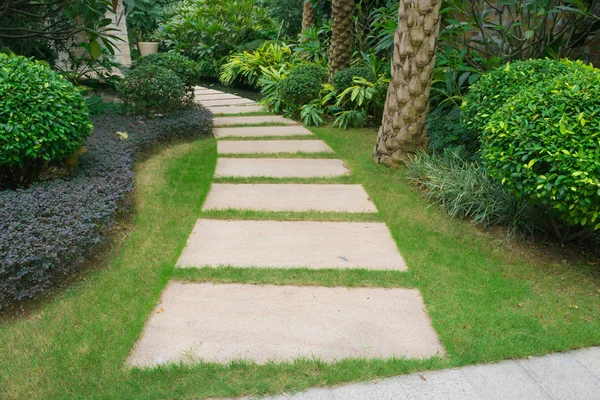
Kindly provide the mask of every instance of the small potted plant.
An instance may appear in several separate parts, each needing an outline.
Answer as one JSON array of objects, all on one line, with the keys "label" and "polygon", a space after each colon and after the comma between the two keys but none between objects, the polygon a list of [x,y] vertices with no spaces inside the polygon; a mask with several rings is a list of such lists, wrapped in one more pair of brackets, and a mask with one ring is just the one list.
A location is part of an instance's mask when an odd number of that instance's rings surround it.
[{"label": "small potted plant", "polygon": [[[139,31],[138,43],[138,47],[141,56],[146,56],[146,55],[158,53],[159,45],[159,41],[155,39],[155,34],[148,35],[144,35]],[[147,41],[143,40],[147,37]]]}]

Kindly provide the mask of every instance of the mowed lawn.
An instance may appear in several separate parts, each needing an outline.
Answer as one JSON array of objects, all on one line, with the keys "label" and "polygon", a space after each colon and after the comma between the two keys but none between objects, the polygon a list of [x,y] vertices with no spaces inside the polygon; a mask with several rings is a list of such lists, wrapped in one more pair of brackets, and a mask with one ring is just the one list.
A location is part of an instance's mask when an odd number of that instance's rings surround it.
[{"label": "mowed lawn", "polygon": [[[371,379],[411,372],[535,355],[600,344],[600,278],[597,267],[581,263],[534,263],[493,236],[481,233],[468,222],[451,219],[432,206],[408,185],[402,169],[391,170],[375,164],[371,156],[376,134],[375,129],[340,130],[327,127],[314,129],[345,161],[354,175],[325,182],[362,183],[380,211],[376,215],[356,215],[349,220],[386,221],[411,271],[407,272],[379,271],[221,269],[175,270],[175,263],[198,216],[211,181],[216,161],[216,140],[209,138],[165,148],[138,165],[133,229],[107,261],[84,274],[77,282],[49,301],[41,303],[27,317],[2,319],[0,329],[0,399],[116,399],[147,399],[225,397],[269,393],[290,392],[312,386]],[[428,360],[347,360],[337,363],[324,363],[313,359],[259,366],[242,360],[228,365],[208,364],[167,366],[148,370],[127,368],[125,360],[169,278],[193,281],[201,281],[340,286],[415,287],[421,291],[435,327],[447,351],[447,357]],[[342,220],[344,216],[333,213],[222,212],[205,213],[210,218],[297,219]]]}]

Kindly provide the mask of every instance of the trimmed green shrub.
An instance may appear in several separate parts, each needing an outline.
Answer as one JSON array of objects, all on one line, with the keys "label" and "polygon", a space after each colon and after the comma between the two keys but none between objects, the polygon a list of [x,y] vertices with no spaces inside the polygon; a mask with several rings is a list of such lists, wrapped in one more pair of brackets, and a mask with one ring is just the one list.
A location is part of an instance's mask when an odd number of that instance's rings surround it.
[{"label": "trimmed green shrub", "polygon": [[489,73],[484,75],[475,83],[471,87],[468,94],[464,99],[461,108],[464,118],[465,127],[473,136],[480,137],[491,116],[515,95],[533,85],[553,79],[558,76],[572,71],[584,69],[585,65],[581,61],[559,60],[543,59],[545,60],[530,60],[508,63]]},{"label": "trimmed green shrub", "polygon": [[61,160],[68,157],[80,148],[93,129],[84,98],[70,82],[44,65],[20,56],[0,54],[0,186],[16,187],[29,184],[35,180],[49,162]]},{"label": "trimmed green shrub", "polygon": [[327,69],[317,64],[303,64],[295,68],[288,74],[286,78],[281,81],[278,86],[279,95],[284,102],[294,107],[299,108],[308,103],[319,96],[323,84],[327,82]]},{"label": "trimmed green shrub", "polygon": [[174,111],[184,109],[188,109],[192,107],[193,103],[192,99],[187,95],[184,83],[174,71],[154,64],[149,64],[137,67],[128,74],[118,86],[117,89],[128,110],[138,115],[150,116],[158,114],[168,114]]},{"label": "trimmed green shrub", "polygon": [[525,89],[511,99],[492,116],[484,131],[482,155],[491,176],[521,198],[547,209],[550,218],[559,220],[571,226],[582,226],[592,230],[600,230],[600,70],[578,64],[574,71]]},{"label": "trimmed green shrub", "polygon": [[334,87],[338,92],[342,92],[348,88],[354,86],[353,77],[361,77],[372,83],[373,83],[377,80],[372,71],[364,67],[349,67],[338,72],[334,75],[332,79]]},{"label": "trimmed green shrub", "polygon": [[186,57],[175,53],[157,53],[138,58],[133,64],[133,69],[147,65],[157,65],[161,67],[169,69],[175,72],[186,86],[186,87],[191,88],[196,82],[198,78],[198,67],[197,63]]}]

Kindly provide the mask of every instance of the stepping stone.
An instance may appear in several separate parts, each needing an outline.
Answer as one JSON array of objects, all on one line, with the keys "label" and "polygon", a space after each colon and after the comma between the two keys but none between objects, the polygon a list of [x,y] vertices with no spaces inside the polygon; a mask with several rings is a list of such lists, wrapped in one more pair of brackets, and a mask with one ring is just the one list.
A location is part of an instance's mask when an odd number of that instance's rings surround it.
[{"label": "stepping stone", "polygon": [[200,94],[204,95],[213,94],[223,94],[224,92],[219,91],[211,89],[207,89],[205,88],[203,89],[195,89],[195,94]]},{"label": "stepping stone", "polygon": [[264,159],[258,158],[220,158],[217,162],[215,177],[269,177],[278,178],[293,177],[300,178],[323,177],[335,177],[350,174],[350,172],[345,166],[342,160],[336,159],[302,159],[268,158]]},{"label": "stepping stone", "polygon": [[236,99],[236,98],[221,100],[205,100],[196,98],[196,101],[200,102],[203,105],[207,107],[225,106],[234,105],[240,105],[244,104],[253,105],[257,105],[254,101],[242,98]]},{"label": "stepping stone", "polygon": [[222,266],[280,268],[340,269],[397,270],[404,271],[408,269],[385,223],[294,221],[263,221],[241,220],[230,221],[224,220],[201,219],[198,220],[178,261],[178,267],[217,267]]},{"label": "stepping stone", "polygon": [[214,118],[214,126],[242,125],[247,124],[255,124],[272,123],[292,125],[297,125],[298,123],[290,119],[285,118],[281,116],[244,116],[240,117],[220,117]]},{"label": "stepping stone", "polygon": [[232,209],[270,211],[296,211],[347,212],[374,213],[378,211],[361,185],[294,184],[213,184],[204,206],[204,210],[223,210]]},{"label": "stepping stone", "polygon": [[264,154],[273,153],[296,153],[300,152],[309,153],[333,153],[333,150],[321,140],[250,140],[246,141],[221,141],[217,142],[218,154],[247,154],[260,153]]},{"label": "stepping stone", "polygon": [[[283,137],[313,135],[311,131],[300,125],[295,125],[293,126],[273,126],[251,127],[240,127],[218,128],[213,129],[213,133],[216,138],[233,137],[258,137],[279,136]],[[221,107],[225,109],[229,107]],[[215,120],[219,119],[218,116]]]},{"label": "stepping stone", "polygon": [[256,112],[263,112],[263,107],[256,105],[241,105],[239,106],[212,106],[207,108],[215,114],[240,114]]},{"label": "stepping stone", "polygon": [[167,285],[156,308],[152,312],[141,336],[127,361],[130,366],[151,367],[167,363],[228,362],[244,359],[264,364],[270,361],[291,361],[298,358],[315,358],[329,362],[349,358],[363,357],[374,358],[389,358],[393,357],[424,358],[443,355],[445,351],[432,326],[420,294],[416,289],[343,288],[309,287],[171,282]]},{"label": "stepping stone", "polygon": [[201,94],[197,94],[196,93],[195,98],[200,101],[224,100],[233,99],[242,99],[242,97],[234,95],[223,93],[219,93],[221,94],[206,94],[208,95]]}]

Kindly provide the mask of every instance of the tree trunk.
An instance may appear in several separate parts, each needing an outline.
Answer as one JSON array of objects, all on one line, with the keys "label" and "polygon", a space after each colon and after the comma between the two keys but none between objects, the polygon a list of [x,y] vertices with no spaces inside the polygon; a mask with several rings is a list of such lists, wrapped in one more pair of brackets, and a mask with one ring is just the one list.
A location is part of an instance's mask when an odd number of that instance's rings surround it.
[{"label": "tree trunk", "polygon": [[304,31],[311,28],[315,24],[316,20],[316,11],[311,1],[309,0],[305,0],[303,4],[302,30]]},{"label": "tree trunk", "polygon": [[330,65],[329,69],[330,75],[330,79],[337,72],[347,67],[351,58],[352,34],[352,22],[355,6],[355,0],[332,0],[332,35],[329,53]]},{"label": "tree trunk", "polygon": [[426,126],[426,118],[429,108],[429,98],[435,61],[435,51],[440,19],[439,13],[441,0],[400,0],[398,30],[395,35],[392,68],[392,77],[389,87],[381,126],[379,132],[374,154],[378,162],[391,166],[396,166],[405,161],[409,154],[423,147],[427,143]]}]

